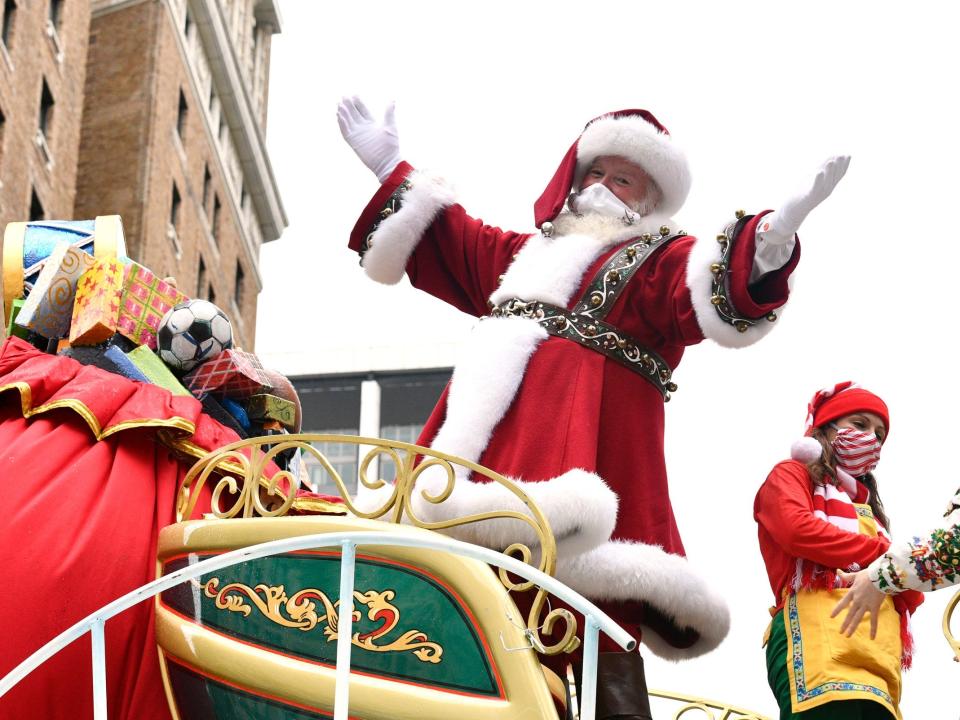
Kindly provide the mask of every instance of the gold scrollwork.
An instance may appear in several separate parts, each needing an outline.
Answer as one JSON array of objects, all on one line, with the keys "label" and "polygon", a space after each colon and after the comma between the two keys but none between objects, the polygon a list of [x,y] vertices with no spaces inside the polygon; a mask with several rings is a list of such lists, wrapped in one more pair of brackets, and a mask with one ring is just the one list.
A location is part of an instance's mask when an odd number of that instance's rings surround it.
[{"label": "gold scrollwork", "polygon": [[[482,522],[514,522],[523,541],[513,544],[505,552],[552,576],[556,565],[556,544],[547,518],[523,490],[503,476],[477,464],[427,448],[398,441],[344,435],[294,434],[252,438],[230,444],[201,458],[185,475],[177,496],[177,521],[192,517],[205,485],[215,477],[211,495],[212,514],[217,518],[285,516],[295,501],[299,483],[291,472],[276,470],[272,460],[287,450],[297,450],[331,480],[347,512],[359,518],[409,524],[429,530],[443,531],[472,542],[471,528]],[[546,654],[568,653],[578,646],[576,618],[566,610],[549,610],[546,591],[537,588],[526,623],[538,650]],[[467,481],[472,475],[480,482],[498,483],[514,496],[516,509],[452,516],[433,509],[452,497],[458,480]],[[361,455],[358,465],[358,485],[372,500],[360,505],[334,465],[317,446],[321,444],[357,445]],[[535,590],[532,582],[513,582],[506,572],[500,571],[500,579],[509,590],[516,592]],[[397,473],[392,485],[378,475],[383,461],[389,461]],[[560,639],[545,644],[540,631]],[[535,565],[532,561],[532,547],[537,549]]]},{"label": "gold scrollwork", "polygon": [[944,635],[950,647],[954,654],[954,659],[960,663],[960,641],[953,633],[951,627],[951,623],[953,615],[960,600],[960,590],[957,590],[949,601],[944,611],[942,622],[942,627]]},{"label": "gold scrollwork", "polygon": [[[334,602],[321,590],[310,588],[303,589],[288,597],[283,585],[273,586],[261,583],[252,588],[242,583],[230,583],[220,588],[220,578],[211,578],[204,586],[204,595],[213,599],[217,608],[249,617],[252,611],[248,599],[265,618],[278,625],[307,632],[322,624],[322,631],[329,642],[337,641],[338,633],[338,601]],[[352,645],[374,652],[402,652],[409,651],[421,661],[437,664],[442,660],[443,648],[438,643],[430,641],[425,632],[418,630],[408,630],[396,639],[386,644],[378,644],[378,640],[393,630],[400,621],[400,610],[389,601],[395,598],[395,592],[389,589],[384,591],[354,591],[353,599],[368,608],[367,618],[381,624],[365,634],[358,631],[352,635]],[[361,611],[353,610],[351,614],[354,622],[361,620]],[[323,614],[318,614],[317,601],[323,606]]]},{"label": "gold scrollwork", "polygon": [[691,720],[699,719],[706,720],[769,720],[767,717],[750,711],[741,709],[729,704],[681,694],[656,690],[649,690],[650,699],[656,698],[682,704],[673,715],[673,720],[679,720],[687,718]]}]

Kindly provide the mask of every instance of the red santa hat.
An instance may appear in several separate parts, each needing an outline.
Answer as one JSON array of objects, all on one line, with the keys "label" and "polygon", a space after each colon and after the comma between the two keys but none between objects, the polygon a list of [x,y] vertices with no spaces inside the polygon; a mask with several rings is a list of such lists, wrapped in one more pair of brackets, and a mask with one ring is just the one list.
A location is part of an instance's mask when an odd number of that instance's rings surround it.
[{"label": "red santa hat", "polygon": [[870,412],[881,418],[888,433],[890,427],[888,407],[880,397],[850,381],[845,381],[817,392],[808,404],[805,431],[805,437],[794,443],[791,449],[791,458],[809,463],[819,457],[822,449],[818,441],[810,437],[814,428],[858,412]]},{"label": "red santa hat", "polygon": [[546,189],[534,205],[535,223],[538,228],[545,222],[552,220],[561,212],[570,190],[578,185],[591,162],[601,156],[619,156],[637,164],[656,182],[662,194],[662,200],[656,209],[658,214],[669,217],[682,207],[690,188],[691,178],[685,154],[674,142],[666,129],[650,112],[640,109],[626,109],[602,115],[589,122],[580,136],[569,149]]}]

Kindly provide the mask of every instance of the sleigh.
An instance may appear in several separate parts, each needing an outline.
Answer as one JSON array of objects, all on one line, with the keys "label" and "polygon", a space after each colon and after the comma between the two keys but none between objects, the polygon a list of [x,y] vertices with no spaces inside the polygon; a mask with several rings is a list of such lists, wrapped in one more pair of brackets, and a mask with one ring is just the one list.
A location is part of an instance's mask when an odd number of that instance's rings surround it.
[{"label": "sleigh", "polygon": [[[45,645],[0,682],[0,696],[56,652],[83,635],[91,635],[95,717],[107,718],[104,622],[140,602],[153,602],[162,675],[171,716],[179,720],[219,718],[463,718],[593,718],[598,634],[604,632],[627,650],[637,643],[591,603],[551,577],[556,561],[555,542],[545,517],[523,492],[489,469],[402,442],[329,435],[290,435],[256,438],[229,445],[200,459],[184,477],[177,499],[177,523],[163,528],[158,539],[157,580],[107,605]],[[413,498],[419,476],[430,468],[447,475],[448,487],[428,501],[441,505],[454,489],[457,465],[511,489],[526,510],[426,521],[415,514]],[[318,442],[360,445],[359,479],[361,486],[380,493],[379,507],[365,511],[354,504],[339,472],[315,446]],[[325,470],[341,492],[337,502],[299,494],[295,473],[278,470],[272,461],[296,448]],[[527,543],[517,543],[502,554],[455,538],[470,537],[470,527],[483,522],[513,523]],[[674,718],[696,708],[726,718],[762,718],[757,714],[702,699],[653,691],[651,697],[681,704]],[[568,653],[579,645],[583,637],[583,679],[579,698],[574,685],[540,663],[547,656]],[[212,512],[196,517],[200,498],[209,498]],[[577,611],[550,607],[550,595]],[[378,477],[394,474],[392,489]],[[393,471],[379,474],[378,464]]]}]

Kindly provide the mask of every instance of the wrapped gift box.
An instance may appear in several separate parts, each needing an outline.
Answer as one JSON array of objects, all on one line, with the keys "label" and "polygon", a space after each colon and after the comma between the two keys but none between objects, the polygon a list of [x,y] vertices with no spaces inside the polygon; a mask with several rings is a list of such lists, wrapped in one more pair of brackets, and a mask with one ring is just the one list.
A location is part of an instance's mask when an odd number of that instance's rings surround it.
[{"label": "wrapped gift box", "polygon": [[159,357],[144,344],[127,353],[127,357],[136,367],[151,383],[167,389],[174,395],[191,396],[190,392],[183,386]]},{"label": "wrapped gift box", "polygon": [[189,389],[198,397],[206,393],[212,393],[245,400],[251,396],[271,389],[269,381],[264,373],[261,363],[254,355],[238,350],[228,349],[196,368],[184,377],[184,381]]},{"label": "wrapped gift box", "polygon": [[111,361],[115,367],[115,372],[129,379],[147,383],[151,382],[150,378],[146,376],[128,356],[122,349],[115,345],[109,345],[104,352],[104,357]]},{"label": "wrapped gift box", "polygon": [[59,243],[64,242],[88,253],[99,259],[112,258],[124,258],[126,253],[122,224],[119,216],[99,216],[94,220],[62,221],[50,220],[9,223],[4,231],[2,264],[5,319],[9,319],[13,299],[28,297],[50,254]]},{"label": "wrapped gift box", "polygon": [[106,341],[116,333],[124,278],[124,265],[116,259],[103,259],[94,261],[93,266],[82,275],[78,282],[71,321],[69,338],[71,345],[93,345]]},{"label": "wrapped gift box", "polygon": [[141,345],[145,345],[152,350],[157,348],[156,336],[160,321],[168,310],[189,298],[139,264],[131,262],[126,268],[117,329],[120,333]]},{"label": "wrapped gift box", "polygon": [[17,336],[26,339],[30,332],[15,323],[16,318],[21,310],[24,303],[24,299],[14,299],[12,303],[10,318],[10,322],[7,326],[6,331],[7,336]]},{"label": "wrapped gift box", "polygon": [[247,403],[247,411],[251,419],[266,421],[272,420],[280,423],[289,430],[296,428],[296,407],[294,403],[278,396],[269,394],[257,394],[250,397]]},{"label": "wrapped gift box", "polygon": [[50,254],[31,291],[18,314],[16,322],[19,326],[35,332],[43,337],[51,339],[67,336],[69,330],[78,280],[95,262],[93,256],[71,245],[67,242],[62,242]]}]

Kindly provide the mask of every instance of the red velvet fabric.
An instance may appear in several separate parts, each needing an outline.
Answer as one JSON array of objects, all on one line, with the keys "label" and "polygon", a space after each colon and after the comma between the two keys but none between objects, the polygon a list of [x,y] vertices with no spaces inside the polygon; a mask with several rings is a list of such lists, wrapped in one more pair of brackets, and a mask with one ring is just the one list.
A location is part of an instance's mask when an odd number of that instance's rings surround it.
[{"label": "red velvet fabric", "polygon": [[[498,421],[477,462],[502,474],[527,481],[545,481],[577,467],[598,474],[619,497],[619,511],[612,539],[658,545],[668,553],[685,554],[670,499],[664,457],[664,403],[658,391],[638,374],[594,351],[562,338],[550,337],[539,344],[527,363],[521,384],[504,415]],[[488,314],[487,300],[498,287],[514,256],[532,236],[501,230],[469,215],[458,203],[444,209],[423,232],[405,268],[412,285],[476,317]],[[704,340],[687,285],[687,269],[696,238],[685,236],[656,251],[631,280],[605,319],[656,352],[675,369],[687,347]],[[730,276],[731,296],[739,312],[758,319],[787,301],[787,279],[799,260],[799,248],[785,268],[768,274],[756,296],[747,284],[754,251],[753,235],[759,216],[746,222],[735,243]],[[366,206],[350,238],[350,248],[357,250],[389,196],[413,169],[402,162]],[[622,602],[603,606],[626,629],[639,635],[639,623],[656,629],[663,624],[638,603]],[[448,417],[448,387],[427,422],[417,443],[429,446]],[[580,288],[572,295],[567,308],[573,307],[597,271],[619,247],[612,246],[583,271]],[[688,647],[692,641],[679,628],[663,627],[664,637],[677,647]]]},{"label": "red velvet fabric", "polygon": [[[17,338],[9,338],[0,350],[0,390],[0,474],[5,518],[0,524],[0,639],[0,677],[7,673],[39,647],[101,606],[156,578],[156,536],[162,527],[175,521],[174,495],[193,459],[180,459],[157,440],[157,427],[134,427],[118,424],[135,420],[172,423],[195,444],[207,450],[237,440],[237,436],[200,412],[200,404],[193,398],[171,396],[169,392],[60,357],[43,354]],[[148,600],[106,622],[108,706],[111,718],[166,720],[170,717],[162,686],[154,632],[152,605]],[[75,720],[92,717],[92,686],[90,642],[86,635],[33,672],[0,701],[0,718],[68,718]],[[79,400],[89,411],[87,418],[73,401]],[[105,436],[98,441],[89,418]],[[208,509],[208,498],[203,498],[199,510]]]}]

